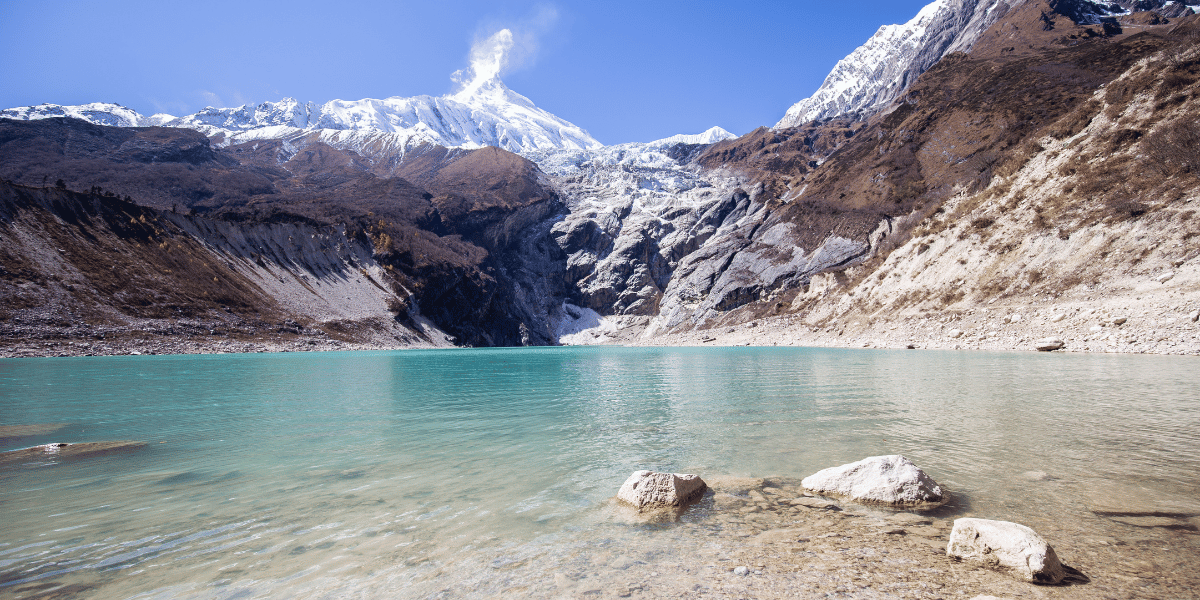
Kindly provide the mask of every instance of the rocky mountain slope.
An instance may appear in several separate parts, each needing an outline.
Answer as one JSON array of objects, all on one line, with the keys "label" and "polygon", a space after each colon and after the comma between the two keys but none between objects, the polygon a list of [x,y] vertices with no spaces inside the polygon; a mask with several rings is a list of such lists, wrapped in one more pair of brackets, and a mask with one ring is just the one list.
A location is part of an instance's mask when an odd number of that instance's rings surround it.
[{"label": "rocky mountain slope", "polygon": [[[813,121],[846,116],[868,117],[884,109],[914,83],[918,77],[948,54],[956,52],[970,52],[982,35],[1015,8],[1030,4],[1022,0],[938,0],[924,7],[911,21],[901,25],[885,25],[869,40],[836,65],[818,90],[812,96],[794,104],[776,125],[776,129],[798,126]],[[1115,26],[1116,16],[1126,16],[1135,11],[1153,11],[1159,15],[1173,18],[1193,13],[1189,5],[1200,5],[1200,1],[1174,2],[1166,0],[1126,0],[1100,3],[1083,0],[1055,0],[1038,13],[1051,28],[1056,15],[1075,23],[1101,25],[1106,21]]]},{"label": "rocky mountain slope", "polygon": [[[835,119],[793,128],[759,131],[704,148],[616,154],[613,159],[556,162],[543,159],[573,210],[555,229],[578,279],[582,303],[607,318],[570,340],[643,343],[745,340],[749,342],[943,346],[1031,348],[1037,336],[1064,335],[1069,348],[1198,351],[1200,344],[1190,320],[1200,301],[1194,279],[1181,274],[1192,265],[1190,207],[1198,192],[1190,161],[1190,115],[1196,110],[1192,93],[1197,16],[1177,20],[1127,14],[1128,30],[1074,21],[1049,3],[1026,1],[978,38],[972,51],[945,57],[888,109],[866,121]],[[1098,327],[1102,306],[1089,301],[1170,316],[1174,330],[1126,326],[1124,342],[1087,346],[1094,338],[1068,326]],[[1053,171],[1035,185],[1015,175],[1058,140],[1071,137],[1070,148],[1092,148],[1068,178]],[[1110,112],[1136,115],[1140,122],[1115,130],[1082,130]],[[987,309],[1019,315],[1002,328],[981,318]],[[1075,219],[1049,233],[1050,205]],[[1122,103],[1105,105],[1096,98],[1114,85],[1124,89]],[[1110,279],[1085,273],[1106,261],[1116,267]],[[924,274],[921,283],[893,286],[910,272]],[[947,337],[945,323],[958,323],[959,337]],[[1145,233],[1155,226],[1170,232],[1155,239]],[[1076,323],[1065,316],[1076,309],[1088,316]],[[1028,315],[1047,313],[1035,330]],[[1169,83],[1170,91],[1155,91],[1158,80]],[[1010,219],[1023,227],[994,228]],[[1092,227],[1073,244],[1076,229]],[[1157,142],[1140,142],[1154,130]],[[676,181],[672,190],[653,184]],[[1163,161],[1184,165],[1164,170]],[[1174,124],[1158,130],[1160,118]]]},{"label": "rocky mountain slope", "polygon": [[[811,129],[784,130],[715,145],[708,154],[719,154],[726,169],[747,162],[744,171],[775,190],[794,190],[771,199],[761,230],[787,223],[800,226],[822,212],[861,222],[860,232],[878,217],[877,244],[858,261],[811,277],[806,284],[775,289],[768,297],[721,316],[723,324],[759,323],[756,330],[709,328],[710,339],[752,339],[776,343],[1029,349],[1038,337],[1059,336],[1070,350],[1200,352],[1200,256],[1195,243],[1200,181],[1195,172],[1200,106],[1200,16],[1118,33],[1059,18],[1050,39],[1039,25],[1023,53],[1006,53],[1021,22],[1008,20],[1004,36],[986,36],[973,53],[950,56],[925,74],[891,109],[868,121],[817,167],[790,160],[791,168],[771,169],[763,154],[800,155],[815,145],[796,142],[822,136]],[[698,339],[683,327],[675,339]],[[1029,3],[1039,15],[1050,6]]]},{"label": "rocky mountain slope", "polygon": [[[1200,306],[1200,231],[1195,216],[1200,204],[1200,179],[1195,168],[1200,147],[1200,47],[1195,42],[1200,23],[1193,17],[1156,36],[1141,34],[1119,42],[1057,55],[1066,66],[1081,67],[1092,61],[1124,65],[1116,76],[1095,87],[1030,135],[996,167],[987,185],[961,187],[915,227],[896,249],[870,264],[845,272],[843,284],[828,274],[793,302],[807,323],[867,332],[879,317],[930,333],[935,345],[970,347],[1027,346],[1038,336],[1059,336],[1074,349],[1194,351],[1200,338],[1195,315]],[[943,95],[954,72],[968,67],[970,58],[961,65],[939,66],[922,86]],[[1019,67],[1046,72],[1042,64],[1025,63]]]}]

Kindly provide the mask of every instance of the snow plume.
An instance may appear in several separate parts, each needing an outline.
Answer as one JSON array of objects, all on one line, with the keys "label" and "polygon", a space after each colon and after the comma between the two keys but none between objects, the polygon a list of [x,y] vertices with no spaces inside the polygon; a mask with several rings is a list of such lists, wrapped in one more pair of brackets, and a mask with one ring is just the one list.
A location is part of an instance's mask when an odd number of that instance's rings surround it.
[{"label": "snow plume", "polygon": [[514,37],[510,29],[502,29],[489,37],[473,45],[470,57],[470,68],[466,71],[457,71],[452,78],[463,86],[455,95],[456,98],[466,98],[476,95],[481,86],[493,79],[498,79],[501,72],[505,71],[509,63],[509,56],[514,47]]},{"label": "snow plume", "polygon": [[498,29],[494,26],[486,30],[495,33],[477,38],[471,48],[468,68],[454,73],[451,78],[461,86],[453,97],[461,100],[474,96],[492,80],[499,81],[500,76],[533,64],[539,47],[538,38],[552,27],[559,14],[553,7],[542,6],[531,16],[512,26]]}]

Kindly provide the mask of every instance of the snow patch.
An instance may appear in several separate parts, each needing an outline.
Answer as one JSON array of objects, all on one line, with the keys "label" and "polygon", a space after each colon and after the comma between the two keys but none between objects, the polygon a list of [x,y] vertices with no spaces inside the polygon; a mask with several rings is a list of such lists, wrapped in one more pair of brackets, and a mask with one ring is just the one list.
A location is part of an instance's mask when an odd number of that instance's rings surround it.
[{"label": "snow patch", "polygon": [[612,341],[612,336],[618,332],[619,328],[616,322],[601,315],[592,309],[578,306],[565,302],[561,306],[561,313],[555,331],[559,343],[565,345],[590,345],[601,344]]}]

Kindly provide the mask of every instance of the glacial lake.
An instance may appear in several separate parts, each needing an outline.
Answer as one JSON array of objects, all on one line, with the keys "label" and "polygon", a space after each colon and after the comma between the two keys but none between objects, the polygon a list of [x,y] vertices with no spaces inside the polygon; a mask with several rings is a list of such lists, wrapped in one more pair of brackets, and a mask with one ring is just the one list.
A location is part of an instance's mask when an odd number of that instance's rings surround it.
[{"label": "glacial lake", "polygon": [[[614,546],[654,546],[653,533],[674,524],[637,525],[621,517],[609,500],[632,471],[641,469],[796,481],[816,471],[874,455],[901,453],[923,468],[955,497],[941,517],[973,516],[1024,522],[1047,537],[1179,535],[1179,531],[1136,527],[1095,514],[1095,502],[1158,506],[1186,522],[1200,500],[1200,363],[1192,357],[777,348],[566,348],[116,357],[0,360],[0,425],[62,424],[56,432],[0,439],[4,452],[48,442],[145,441],[141,449],[67,460],[50,455],[0,465],[0,599],[54,593],[57,598],[489,597],[517,585],[535,587],[571,557]],[[687,550],[676,545],[645,555],[666,558]],[[707,517],[701,509],[683,519],[703,526]],[[703,532],[707,544],[722,534],[716,525]]]}]

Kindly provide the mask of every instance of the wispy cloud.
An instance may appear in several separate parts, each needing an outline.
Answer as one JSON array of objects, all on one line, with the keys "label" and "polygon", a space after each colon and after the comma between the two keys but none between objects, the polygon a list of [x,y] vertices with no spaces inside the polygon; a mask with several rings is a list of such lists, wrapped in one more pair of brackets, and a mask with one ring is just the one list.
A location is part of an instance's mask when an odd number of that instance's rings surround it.
[{"label": "wispy cloud", "polygon": [[202,90],[199,93],[208,107],[222,107],[226,106],[220,96],[213,92]]},{"label": "wispy cloud", "polygon": [[469,65],[466,69],[455,72],[451,78],[460,85],[459,94],[468,93],[493,78],[533,66],[536,62],[540,46],[539,40],[554,27],[560,15],[554,5],[544,4],[536,7],[533,13],[513,23],[491,22],[481,25],[475,37],[469,56]]},{"label": "wispy cloud", "polygon": [[[222,95],[216,93],[208,90],[200,90],[198,93],[207,107],[224,108],[247,105],[255,103],[255,101],[239,91],[226,92]],[[227,97],[233,102],[225,102]]]}]

